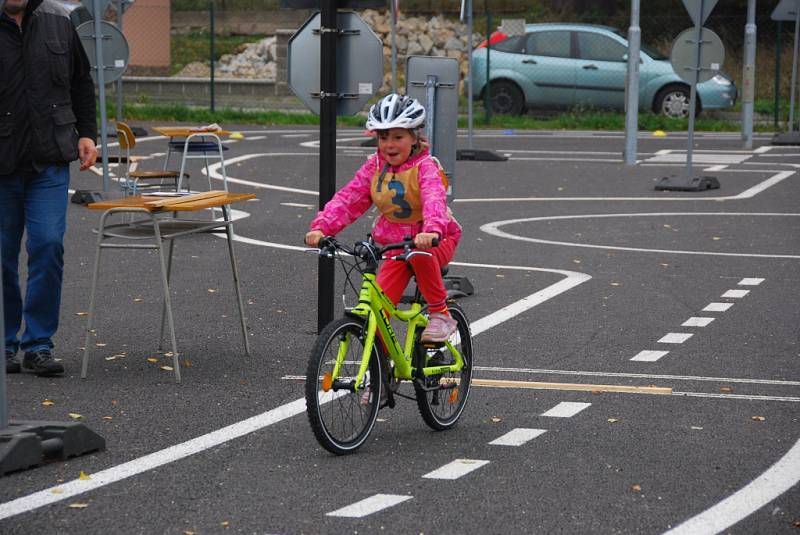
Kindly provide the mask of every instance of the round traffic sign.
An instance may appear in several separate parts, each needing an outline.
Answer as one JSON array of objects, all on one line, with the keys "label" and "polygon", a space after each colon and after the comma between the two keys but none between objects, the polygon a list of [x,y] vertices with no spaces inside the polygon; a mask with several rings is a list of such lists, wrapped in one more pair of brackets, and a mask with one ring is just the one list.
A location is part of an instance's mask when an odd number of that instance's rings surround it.
[{"label": "round traffic sign", "polygon": [[698,69],[697,83],[708,81],[719,73],[725,56],[724,46],[719,36],[708,28],[702,28],[699,48],[700,52],[700,60],[698,65],[698,46],[696,42],[696,27],[685,30],[675,39],[670,56],[670,60],[675,73],[682,79],[690,84],[695,82],[695,70]]},{"label": "round traffic sign", "polygon": [[[104,82],[107,84],[115,81],[122,76],[129,63],[129,45],[123,33],[113,24],[103,21],[101,25],[102,43],[101,48],[102,52],[104,75]],[[95,45],[94,21],[87,21],[76,28],[89,60],[92,70],[91,74],[94,81],[97,82],[97,77]]]}]

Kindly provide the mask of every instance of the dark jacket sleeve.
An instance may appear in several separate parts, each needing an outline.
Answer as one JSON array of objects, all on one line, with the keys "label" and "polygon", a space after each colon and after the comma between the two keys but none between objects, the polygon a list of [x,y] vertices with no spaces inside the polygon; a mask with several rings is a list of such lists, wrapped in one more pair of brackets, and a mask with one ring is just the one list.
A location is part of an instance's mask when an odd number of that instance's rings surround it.
[{"label": "dark jacket sleeve", "polygon": [[73,68],[71,84],[71,97],[73,110],[77,118],[76,128],[80,137],[85,137],[97,141],[97,126],[94,84],[90,74],[90,64],[77,32],[72,30],[72,62]]}]

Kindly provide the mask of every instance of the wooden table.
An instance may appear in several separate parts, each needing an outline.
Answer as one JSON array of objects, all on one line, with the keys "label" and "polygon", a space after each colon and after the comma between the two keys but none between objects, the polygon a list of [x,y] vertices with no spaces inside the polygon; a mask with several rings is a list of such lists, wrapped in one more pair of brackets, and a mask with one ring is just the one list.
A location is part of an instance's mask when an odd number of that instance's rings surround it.
[{"label": "wooden table", "polygon": [[224,162],[223,151],[228,147],[223,147],[220,137],[230,136],[232,132],[224,129],[212,130],[207,130],[202,127],[172,126],[159,126],[152,129],[158,133],[169,138],[168,148],[164,162],[164,170],[168,169],[171,154],[179,149],[182,153],[181,162],[176,190],[180,191],[186,167],[186,159],[203,159],[205,163],[206,173],[209,183],[209,189],[211,189],[211,177],[209,169],[209,155],[219,160],[224,187],[227,191],[227,180]]},{"label": "wooden table", "polygon": [[[163,300],[159,349],[163,344],[165,321],[170,330],[174,371],[176,382],[181,382],[180,369],[170,296],[169,286],[175,240],[181,237],[218,231],[223,228],[226,233],[246,355],[250,355],[249,341],[233,245],[233,232],[229,206],[232,202],[239,202],[255,198],[255,194],[237,194],[224,191],[211,191],[197,194],[176,196],[152,196],[142,195],[105,200],[87,205],[90,209],[104,210],[100,220],[86,331],[81,377],[87,377],[89,353],[94,332],[92,326],[95,310],[95,302],[102,250],[110,248],[121,249],[157,249],[160,266]],[[217,207],[222,209],[223,219],[186,219],[177,217],[177,212],[190,212]],[[109,219],[120,214],[124,217],[139,218],[122,222],[108,223]],[[165,240],[169,242],[168,253],[165,260],[163,244]]]}]

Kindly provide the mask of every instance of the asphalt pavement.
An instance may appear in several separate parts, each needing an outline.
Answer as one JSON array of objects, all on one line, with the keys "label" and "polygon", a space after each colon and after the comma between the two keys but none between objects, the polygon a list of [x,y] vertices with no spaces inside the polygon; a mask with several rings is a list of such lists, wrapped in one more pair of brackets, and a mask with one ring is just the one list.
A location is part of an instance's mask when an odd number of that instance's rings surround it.
[{"label": "asphalt pavement", "polygon": [[[302,378],[317,328],[317,258],[303,251],[302,238],[318,205],[318,132],[312,128],[264,128],[224,125],[245,135],[225,153],[229,190],[258,195],[255,200],[234,205],[236,249],[253,356],[244,356],[226,242],[221,236],[201,235],[176,241],[171,288],[183,382],[174,383],[170,356],[157,350],[161,297],[157,253],[141,250],[104,252],[88,379],[79,377],[99,212],[72,203],[69,208],[61,325],[54,344],[68,372],[58,379],[22,374],[7,377],[11,419],[69,421],[77,418],[106,439],[107,450],[8,475],[0,480],[0,533],[294,534],[305,533],[675,533],[790,534],[800,526],[800,373],[798,344],[800,269],[800,148],[770,146],[769,137],[758,136],[749,151],[736,134],[701,134],[695,138],[694,173],[717,177],[722,188],[700,192],[657,192],[653,187],[661,177],[684,172],[687,136],[640,134],[637,166],[623,165],[624,136],[613,132],[476,132],[472,145],[510,156],[508,162],[457,162],[452,207],[465,232],[450,273],[470,278],[476,294],[461,300],[475,330],[475,383],[464,415],[453,430],[435,433],[425,425],[412,401],[382,411],[371,438],[356,454],[336,458],[317,445],[305,415]],[[342,186],[373,149],[363,147],[361,130],[340,130],[337,151],[337,184]],[[154,136],[139,140],[140,169],[162,167],[166,139]],[[340,235],[344,241],[364,238],[375,214],[371,212]],[[100,189],[98,174],[74,172],[72,189]],[[204,192],[209,186],[196,159],[190,167],[192,189]],[[220,166],[211,166],[212,188],[222,187]],[[344,279],[336,273],[337,312]],[[467,147],[465,132],[459,132],[459,147]]]}]

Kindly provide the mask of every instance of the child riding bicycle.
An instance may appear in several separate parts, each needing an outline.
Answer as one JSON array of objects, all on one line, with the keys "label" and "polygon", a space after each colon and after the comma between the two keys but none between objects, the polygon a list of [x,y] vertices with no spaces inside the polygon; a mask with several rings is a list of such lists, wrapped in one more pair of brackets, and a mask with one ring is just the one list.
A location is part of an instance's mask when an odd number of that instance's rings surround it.
[{"label": "child riding bicycle", "polygon": [[374,203],[381,214],[375,221],[371,236],[380,244],[399,242],[411,235],[417,248],[428,252],[432,255],[415,255],[406,262],[384,262],[378,274],[377,282],[394,304],[398,303],[413,273],[416,277],[418,288],[428,304],[429,321],[421,337],[422,342],[444,342],[456,330],[457,324],[450,316],[446,302],[447,294],[440,271],[453,259],[461,234],[461,228],[446,205],[446,177],[438,161],[430,155],[429,148],[421,132],[426,116],[425,108],[414,98],[390,93],[370,108],[365,128],[378,134],[378,149],[356,172],[352,180],[337,193],[314,218],[304,239],[307,246],[316,247],[324,236],[334,236],[364,213]]}]

